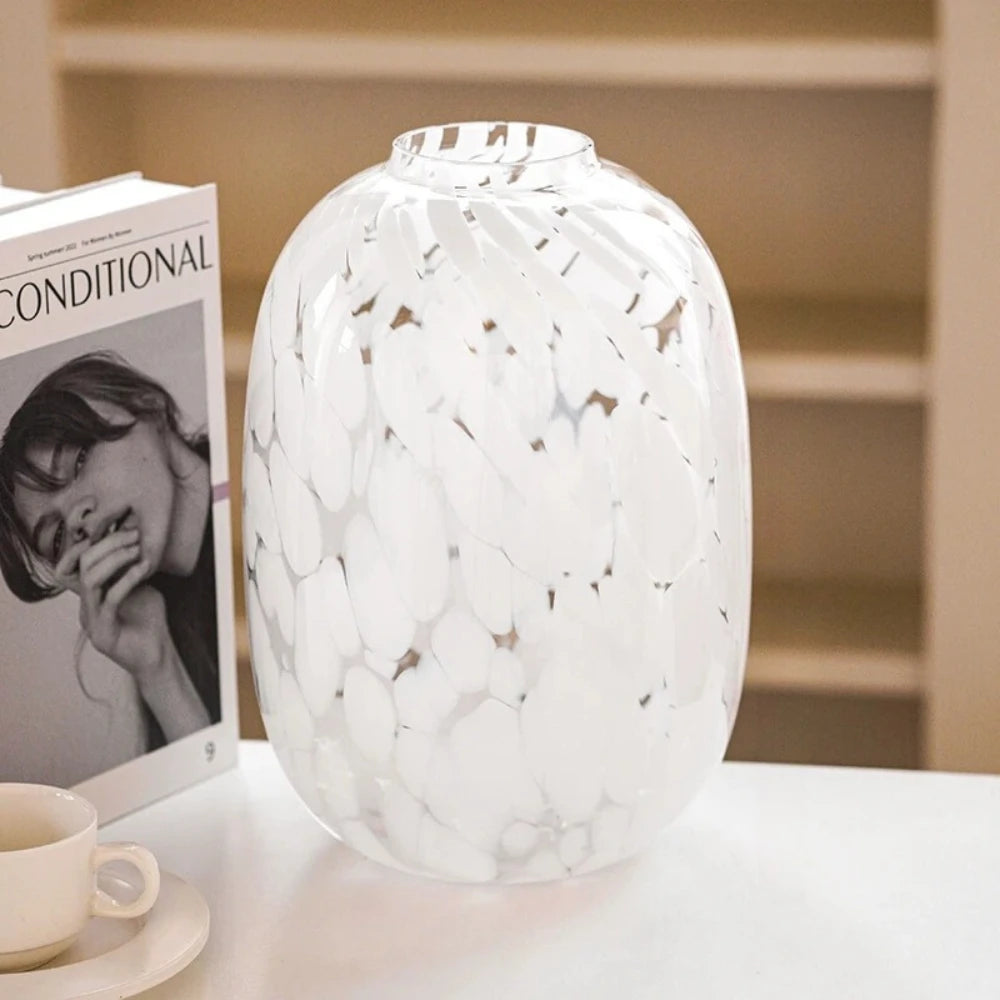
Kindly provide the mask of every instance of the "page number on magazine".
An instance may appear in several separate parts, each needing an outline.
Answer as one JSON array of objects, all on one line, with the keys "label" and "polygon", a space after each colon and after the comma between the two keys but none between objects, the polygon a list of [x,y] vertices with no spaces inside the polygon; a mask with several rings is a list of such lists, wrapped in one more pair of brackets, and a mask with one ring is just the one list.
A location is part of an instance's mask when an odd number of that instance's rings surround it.
[{"label": "page number on magazine", "polygon": [[207,741],[204,748],[206,760],[209,764],[213,761],[216,754],[216,745],[214,741]]}]

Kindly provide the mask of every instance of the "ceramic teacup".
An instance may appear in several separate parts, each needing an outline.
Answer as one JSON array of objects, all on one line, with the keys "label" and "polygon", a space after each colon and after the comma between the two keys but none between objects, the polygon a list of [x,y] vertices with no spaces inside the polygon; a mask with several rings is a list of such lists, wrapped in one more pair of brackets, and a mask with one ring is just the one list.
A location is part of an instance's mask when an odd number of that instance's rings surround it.
[{"label": "ceramic teacup", "polygon": [[[133,919],[147,912],[156,900],[160,883],[159,868],[152,853],[133,843],[97,844],[97,812],[91,803],[73,792],[43,785],[0,783],[0,973],[25,970],[42,965],[70,946],[92,916]],[[97,887],[97,873],[102,866],[113,861],[125,861],[137,868],[143,879],[143,889],[134,901],[119,902]]]}]

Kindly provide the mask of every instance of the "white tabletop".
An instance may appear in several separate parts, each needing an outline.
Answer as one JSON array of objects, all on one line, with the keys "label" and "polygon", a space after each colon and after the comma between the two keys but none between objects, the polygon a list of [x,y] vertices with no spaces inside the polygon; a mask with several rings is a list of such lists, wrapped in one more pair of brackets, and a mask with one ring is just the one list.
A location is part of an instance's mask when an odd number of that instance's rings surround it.
[{"label": "white tabletop", "polygon": [[408,998],[714,998],[1000,998],[1000,777],[724,763],[700,796],[648,854],[609,871],[564,883],[499,889],[438,884],[383,870],[338,844],[312,819],[293,793],[267,744],[243,743],[239,768],[106,827],[101,839],[135,839],[154,849],[164,867],[201,888],[212,910],[212,933],[203,954],[179,976],[144,995],[153,1000],[304,1000],[347,997]]}]

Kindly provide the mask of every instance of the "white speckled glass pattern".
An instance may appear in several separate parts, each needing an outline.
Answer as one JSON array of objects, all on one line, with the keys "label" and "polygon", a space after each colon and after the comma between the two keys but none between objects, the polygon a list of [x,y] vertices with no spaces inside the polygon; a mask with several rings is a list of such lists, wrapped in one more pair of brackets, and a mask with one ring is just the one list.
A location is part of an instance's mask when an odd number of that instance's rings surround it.
[{"label": "white speckled glass pattern", "polygon": [[276,262],[261,303],[249,372],[244,459],[244,536],[249,630],[257,692],[269,738],[298,793],[332,834],[380,863],[452,881],[513,882],[559,878],[612,864],[649,844],[689,800],[723,755],[737,708],[746,658],[750,588],[750,476],[746,400],[733,317],[721,275],[699,234],[679,208],[626,170],[598,158],[585,135],[552,126],[475,122],[417,130],[397,138],[388,162],[353,177],[324,198],[297,227]]}]

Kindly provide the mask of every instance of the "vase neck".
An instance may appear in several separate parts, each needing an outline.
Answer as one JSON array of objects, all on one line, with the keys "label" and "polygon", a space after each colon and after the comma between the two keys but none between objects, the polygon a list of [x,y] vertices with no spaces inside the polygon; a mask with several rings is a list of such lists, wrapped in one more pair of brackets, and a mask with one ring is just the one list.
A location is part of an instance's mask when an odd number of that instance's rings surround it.
[{"label": "vase neck", "polygon": [[388,165],[389,174],[399,179],[438,190],[469,193],[498,194],[508,190],[527,191],[565,187],[585,179],[600,166],[592,140],[580,132],[558,126],[524,123],[469,122],[422,128],[405,133],[395,139]]}]

